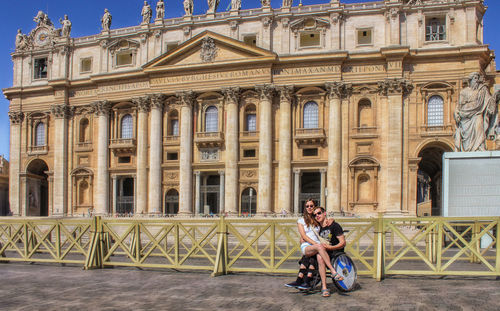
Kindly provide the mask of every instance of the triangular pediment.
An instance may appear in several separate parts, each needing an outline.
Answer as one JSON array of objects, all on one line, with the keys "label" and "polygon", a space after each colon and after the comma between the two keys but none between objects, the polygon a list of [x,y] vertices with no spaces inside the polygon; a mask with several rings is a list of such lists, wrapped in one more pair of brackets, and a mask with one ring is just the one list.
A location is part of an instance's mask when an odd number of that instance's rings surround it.
[{"label": "triangular pediment", "polygon": [[246,44],[243,42],[209,31],[205,31],[185,42],[176,48],[154,59],[143,66],[144,70],[150,72],[154,71],[175,70],[179,70],[185,68],[218,66],[225,65],[240,65],[248,63],[256,63],[269,62],[276,59],[276,54],[264,49]]}]

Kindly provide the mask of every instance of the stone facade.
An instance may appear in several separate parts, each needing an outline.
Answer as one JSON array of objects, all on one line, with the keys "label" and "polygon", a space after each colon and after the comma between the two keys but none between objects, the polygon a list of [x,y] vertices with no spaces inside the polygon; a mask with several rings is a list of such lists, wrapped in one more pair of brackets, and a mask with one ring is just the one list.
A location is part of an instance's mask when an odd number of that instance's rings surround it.
[{"label": "stone facade", "polygon": [[2,156],[0,156],[0,216],[5,216],[10,214],[9,203],[9,162]]},{"label": "stone facade", "polygon": [[495,76],[494,55],[483,42],[482,19],[486,8],[481,0],[413,1],[387,0],[357,4],[344,4],[339,1],[309,6],[236,10],[170,19],[155,18],[154,22],[126,28],[105,30],[94,36],[72,38],[41,21],[29,35],[18,34],[18,48],[12,55],[14,66],[13,86],[3,91],[10,102],[11,137],[10,204],[13,215],[85,215],[91,212],[99,214],[241,214],[300,213],[305,199],[313,196],[330,212],[337,214],[373,215],[379,213],[394,215],[440,214],[441,153],[453,150],[453,111],[466,77],[472,72],[480,72],[492,83]]}]

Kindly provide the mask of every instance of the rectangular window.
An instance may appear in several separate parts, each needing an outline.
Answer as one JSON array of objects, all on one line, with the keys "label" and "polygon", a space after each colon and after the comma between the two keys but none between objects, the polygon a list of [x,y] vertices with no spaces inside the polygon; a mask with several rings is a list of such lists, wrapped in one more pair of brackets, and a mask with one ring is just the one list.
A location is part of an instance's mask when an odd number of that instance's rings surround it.
[{"label": "rectangular window", "polygon": [[357,35],[358,45],[368,45],[372,44],[372,30],[370,29],[360,29],[357,31]]},{"label": "rectangular window", "polygon": [[444,17],[433,17],[431,18],[426,18],[426,41],[439,41],[446,40],[446,18]]},{"label": "rectangular window", "polygon": [[300,47],[313,47],[320,46],[320,33],[318,32],[304,32],[300,34]]},{"label": "rectangular window", "polygon": [[123,53],[117,54],[116,59],[116,66],[118,66],[131,65],[133,61],[133,54],[130,52],[127,52]]},{"label": "rectangular window", "polygon": [[172,131],[172,135],[175,136],[179,136],[179,120],[175,119],[171,120]]},{"label": "rectangular window", "polygon": [[82,58],[80,62],[80,73],[92,72],[92,58],[90,57],[88,58]]},{"label": "rectangular window", "polygon": [[34,79],[43,79],[47,78],[47,59],[46,57],[44,58],[39,58],[34,60]]},{"label": "rectangular window", "polygon": [[247,149],[243,151],[243,157],[246,158],[255,158],[256,156],[256,150],[254,149]]},{"label": "rectangular window", "polygon": [[126,163],[130,163],[131,159],[128,155],[127,157],[119,157],[118,159],[118,163],[122,164]]},{"label": "rectangular window", "polygon": [[176,152],[168,152],[167,155],[167,160],[171,161],[175,161],[178,160],[178,153]]},{"label": "rectangular window", "polygon": [[250,132],[254,132],[257,130],[256,125],[256,114],[247,114],[246,116],[247,120],[246,121],[246,126],[247,124],[246,130]]},{"label": "rectangular window", "polygon": [[167,42],[166,45],[166,52],[169,52],[174,49],[178,47],[179,43],[177,42]]},{"label": "rectangular window", "polygon": [[248,45],[252,46],[256,46],[256,44],[257,40],[256,35],[245,35],[243,38],[243,42]]},{"label": "rectangular window", "polygon": [[303,156],[305,157],[318,156],[318,149],[316,148],[309,148],[307,149],[303,149]]}]

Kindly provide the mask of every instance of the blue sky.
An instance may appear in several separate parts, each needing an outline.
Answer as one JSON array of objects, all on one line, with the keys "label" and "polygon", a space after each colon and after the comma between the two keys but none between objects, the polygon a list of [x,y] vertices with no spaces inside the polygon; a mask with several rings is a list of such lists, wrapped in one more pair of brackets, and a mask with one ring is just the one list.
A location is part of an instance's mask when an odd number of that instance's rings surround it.
[{"label": "blue sky", "polygon": [[[0,9],[0,19],[2,23],[0,30],[1,37],[0,46],[0,66],[2,74],[0,78],[0,88],[6,88],[12,86],[12,76],[13,72],[10,54],[14,51],[16,33],[19,27],[26,35],[36,26],[32,19],[40,9],[47,13],[56,26],[60,27],[57,20],[67,14],[72,22],[72,38],[100,33],[100,19],[106,7],[113,16],[112,28],[118,28],[137,25],[141,22],[140,12],[144,0],[90,0],[82,1],[60,0],[22,0],[22,2],[3,0]],[[485,27],[484,36],[484,42],[490,45],[491,49],[496,50],[500,48],[500,39],[496,32],[500,30],[500,0],[485,0],[486,5],[490,5],[484,20]],[[9,103],[4,97],[0,95],[0,155],[9,156],[9,128],[8,107]],[[166,18],[183,16],[182,0],[166,0]],[[207,9],[207,0],[194,0],[194,15],[203,14]],[[260,0],[242,0],[242,9],[260,7]],[[220,0],[218,11],[225,11],[231,0]],[[304,5],[330,2],[328,0],[301,0]],[[281,0],[271,0],[271,5],[276,8],[281,6]],[[367,2],[367,0],[342,0],[343,3]],[[156,6],[156,0],[148,0],[152,7]],[[293,0],[294,6],[298,4],[299,0]]]}]

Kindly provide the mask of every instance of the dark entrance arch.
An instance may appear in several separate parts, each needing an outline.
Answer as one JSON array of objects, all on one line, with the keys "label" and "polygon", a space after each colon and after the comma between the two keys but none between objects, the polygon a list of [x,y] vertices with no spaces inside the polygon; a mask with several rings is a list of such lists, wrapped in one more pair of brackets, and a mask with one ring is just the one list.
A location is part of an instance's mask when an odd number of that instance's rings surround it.
[{"label": "dark entrance arch", "polygon": [[165,198],[165,209],[164,213],[168,215],[174,215],[178,213],[179,207],[179,195],[178,191],[174,189],[171,189],[166,193]]},{"label": "dark entrance arch", "polygon": [[441,190],[442,192],[442,157],[444,152],[452,151],[451,148],[444,144],[432,144],[423,148],[418,155],[421,159],[418,165],[417,184],[417,216],[440,216],[442,211]]},{"label": "dark entrance arch", "polygon": [[256,214],[257,197],[257,193],[254,188],[250,187],[249,187],[245,189],[244,190],[241,195],[241,206],[240,215],[247,216]]},{"label": "dark entrance arch", "polygon": [[26,199],[25,203],[26,207],[26,216],[49,216],[48,205],[48,177],[46,173],[48,170],[48,166],[43,160],[35,159],[28,166],[26,170],[27,174],[26,179]]}]

